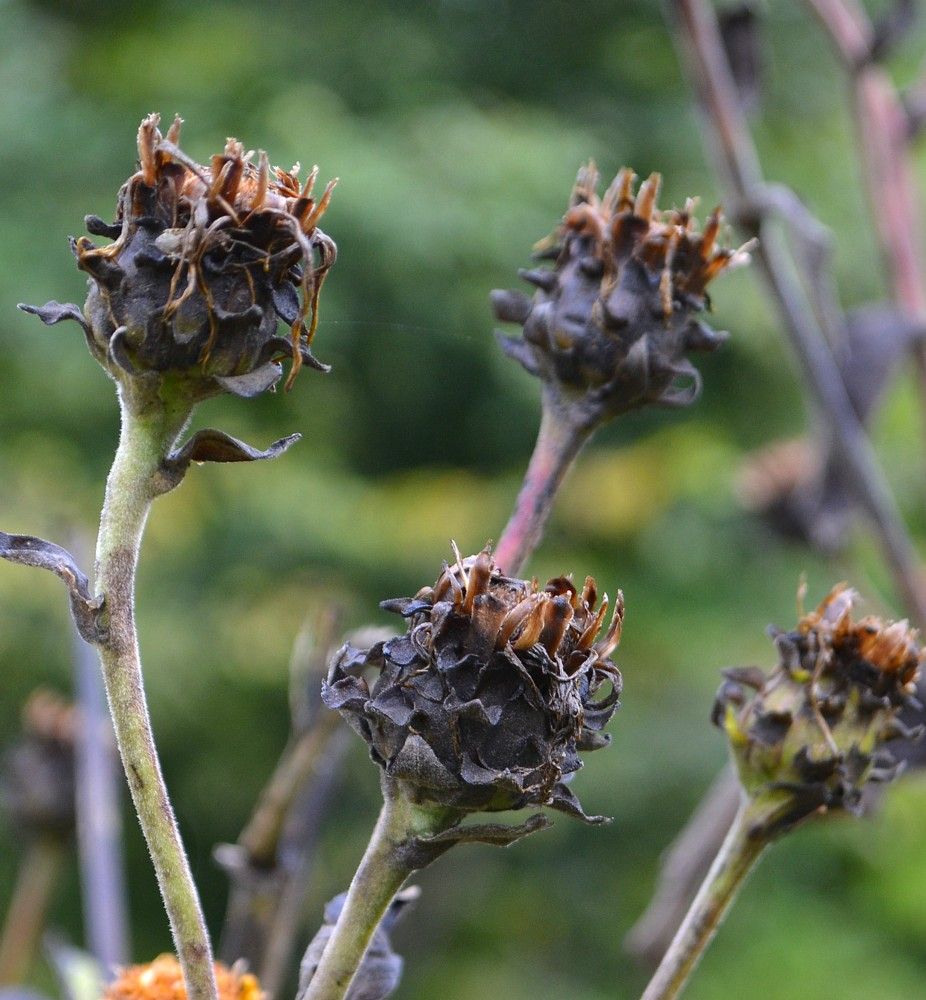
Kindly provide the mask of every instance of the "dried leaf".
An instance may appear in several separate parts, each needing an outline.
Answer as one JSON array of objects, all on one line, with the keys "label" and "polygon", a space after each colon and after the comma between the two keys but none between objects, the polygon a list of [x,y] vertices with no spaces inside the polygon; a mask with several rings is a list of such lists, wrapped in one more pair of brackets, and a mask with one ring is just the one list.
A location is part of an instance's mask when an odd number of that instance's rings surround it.
[{"label": "dried leaf", "polygon": [[[346,995],[346,1000],[383,1000],[393,994],[400,982],[404,963],[402,958],[393,951],[389,935],[396,922],[420,895],[420,890],[413,886],[399,892],[389,907],[374,935],[370,945]],[[330,938],[345,903],[347,894],[343,893],[328,902],[325,908],[324,923],[310,944],[302,960],[297,1000],[303,997],[318,966],[322,953]]]},{"label": "dried leaf", "polygon": [[259,461],[276,458],[301,439],[301,434],[296,433],[276,441],[265,450],[259,450],[223,432],[213,429],[206,429],[196,433],[180,448],[167,457],[162,464],[161,471],[163,479],[160,492],[167,492],[177,486],[183,478],[190,464],[208,462],[229,463]]},{"label": "dried leaf", "polygon": [[32,536],[13,535],[0,531],[0,557],[9,561],[51,571],[63,581],[68,589],[72,613],[79,633],[87,642],[98,643],[102,637],[97,615],[103,604],[103,598],[91,596],[88,577],[80,570],[73,556],[61,546]]}]

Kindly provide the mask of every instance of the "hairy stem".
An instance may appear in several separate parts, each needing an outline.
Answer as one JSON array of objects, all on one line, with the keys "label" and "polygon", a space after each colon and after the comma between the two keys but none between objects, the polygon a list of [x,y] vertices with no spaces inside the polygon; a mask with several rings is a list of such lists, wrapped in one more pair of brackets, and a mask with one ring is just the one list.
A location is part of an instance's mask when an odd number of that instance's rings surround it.
[{"label": "hairy stem", "polygon": [[117,743],[137,815],[149,848],[190,1000],[215,1000],[217,994],[213,970],[211,948],[197,893],[159,764],[146,703],[134,616],[134,587],[139,547],[152,500],[161,490],[159,479],[161,464],[185,424],[191,407],[157,398],[141,404],[123,401],[122,430],[119,445],[107,484],[97,548],[97,587],[104,597],[105,638],[98,647]]},{"label": "hairy stem", "polygon": [[108,980],[129,958],[129,929],[120,802],[121,792],[120,777],[113,749],[113,731],[95,649],[75,633],[73,637],[74,683],[80,714],[75,747],[75,757],[77,842],[86,943]]},{"label": "hairy stem", "polygon": [[35,956],[44,925],[49,902],[65,857],[65,843],[59,838],[50,836],[40,838],[30,845],[21,863],[12,899],[0,939],[0,986],[6,987],[22,982]]},{"label": "hairy stem", "polygon": [[716,858],[676,935],[640,1000],[671,1000],[680,994],[690,975],[704,954],[732,903],[767,844],[767,840],[749,836],[748,807],[744,804],[739,811]]},{"label": "hairy stem", "polygon": [[363,959],[374,933],[395,895],[414,868],[410,863],[409,842],[417,837],[437,833],[446,826],[444,812],[428,810],[410,803],[403,795],[386,793],[383,807],[363,858],[352,881],[340,916],[302,1000],[343,1000]]},{"label": "hairy stem", "polygon": [[685,914],[686,909],[710,867],[740,806],[742,793],[733,765],[729,763],[719,774],[682,831],[662,856],[655,890],[648,906],[625,940],[625,948],[654,967],[666,951]]},{"label": "hairy stem", "polygon": [[539,543],[558,491],[573,462],[590,436],[591,431],[570,418],[567,410],[545,396],[541,422],[535,447],[513,512],[498,542],[494,556],[496,564],[508,575],[517,575]]}]

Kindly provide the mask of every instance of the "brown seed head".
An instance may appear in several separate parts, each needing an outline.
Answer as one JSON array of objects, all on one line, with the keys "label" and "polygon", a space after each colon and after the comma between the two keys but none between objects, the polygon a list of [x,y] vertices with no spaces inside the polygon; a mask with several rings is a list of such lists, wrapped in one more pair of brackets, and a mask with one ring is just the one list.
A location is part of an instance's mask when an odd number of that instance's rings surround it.
[{"label": "brown seed head", "polygon": [[[662,177],[654,173],[634,192],[634,173],[624,167],[601,198],[597,193],[599,175],[593,162],[580,169],[565,216],[555,232],[536,246],[538,257],[554,260],[554,268],[522,271],[522,277],[537,288],[533,301],[517,292],[493,292],[493,305],[498,319],[523,325],[523,340],[502,339],[502,346],[555,394],[584,408],[586,422],[592,423],[651,402],[674,406],[692,403],[700,391],[700,377],[685,355],[688,350],[714,350],[725,338],[697,320],[697,314],[709,306],[706,286],[725,269],[748,260],[746,248],[735,251],[717,245],[722,216],[716,208],[700,231],[693,213],[695,203],[690,198],[683,210],[660,211],[656,204]],[[689,383],[685,390],[675,386],[680,379]]]},{"label": "brown seed head", "polygon": [[39,689],[31,694],[22,711],[23,731],[18,741],[5,752],[0,770],[0,800],[5,814],[19,831],[27,835],[63,835],[69,833],[74,824],[74,804],[75,794],[74,759],[77,718],[74,706],[52,691]]},{"label": "brown seed head", "polygon": [[[71,241],[80,268],[89,275],[89,295],[84,311],[91,350],[104,367],[120,380],[173,371],[198,380],[201,396],[224,390],[248,397],[272,386],[280,376],[280,359],[292,357],[288,387],[304,362],[323,370],[309,349],[317,323],[318,296],[325,276],[336,258],[336,246],[317,224],[328,206],[335,181],[316,194],[317,167],[302,184],[296,167],[290,172],[271,167],[266,154],[249,152],[235,139],[229,139],[223,151],[201,166],[179,147],[181,120],[176,118],[165,136],[160,132],[158,114],[143,119],[138,134],[139,169],[126,181],[119,194],[116,221],[111,225],[96,217],[86,217],[89,231],[114,241],[99,247],[85,237]],[[54,312],[52,302],[37,313],[47,322],[79,317]],[[289,328],[289,340],[276,335],[281,318]]]},{"label": "brown seed head", "polygon": [[[604,628],[609,602],[606,595],[597,607],[597,589],[591,577],[579,589],[569,577],[555,578],[542,588],[535,582],[506,577],[495,567],[489,550],[446,566],[433,586],[422,589],[415,597],[384,602],[385,609],[404,615],[409,624],[405,634],[364,651],[345,646],[334,660],[322,695],[329,707],[337,708],[370,745],[372,757],[390,777],[402,782],[410,798],[471,810],[498,810],[545,804],[587,819],[578,802],[561,780],[582,765],[577,751],[598,749],[609,741],[602,731],[618,705],[622,676],[609,657],[619,642],[624,602],[618,593],[609,627]],[[368,665],[380,670],[372,690],[360,673]]]},{"label": "brown seed head", "polygon": [[757,668],[728,670],[714,709],[714,720],[726,730],[743,786],[752,799],[763,807],[765,833],[772,836],[785,831],[814,813],[833,808],[856,809],[866,783],[890,780],[901,770],[886,745],[896,737],[918,738],[923,728],[909,729],[897,718],[901,709],[915,702],[915,685],[923,655],[907,622],[886,623],[872,616],[855,621],[851,614],[856,593],[840,583],[813,612],[801,616],[794,632],[772,632],[781,660],[767,676]]}]

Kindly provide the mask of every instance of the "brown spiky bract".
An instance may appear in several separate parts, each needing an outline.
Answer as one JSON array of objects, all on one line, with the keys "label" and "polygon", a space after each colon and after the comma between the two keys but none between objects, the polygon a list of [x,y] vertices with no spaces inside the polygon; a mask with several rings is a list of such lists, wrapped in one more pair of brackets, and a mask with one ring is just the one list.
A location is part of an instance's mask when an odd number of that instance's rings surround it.
[{"label": "brown spiky bract", "polygon": [[[346,645],[335,658],[322,693],[326,703],[340,712],[369,745],[372,757],[414,802],[437,804],[466,811],[496,811],[543,804],[589,820],[562,779],[582,766],[578,753],[604,747],[610,740],[601,732],[618,706],[622,675],[609,657],[620,638],[624,603],[619,593],[607,627],[608,596],[599,602],[595,582],[590,578],[579,588],[566,576],[550,580],[546,586],[502,575],[486,551],[445,567],[435,584],[411,598],[384,602],[383,607],[408,619],[407,633],[364,651]],[[371,689],[361,672],[369,666],[380,672]]]},{"label": "brown spiky bract", "polygon": [[[187,995],[179,962],[173,955],[161,955],[152,962],[128,967],[122,970],[117,978],[105,991],[102,1000],[186,1000]],[[256,977],[235,967],[230,969],[218,962],[214,966],[219,1000],[263,1000],[264,996]]]},{"label": "brown spiky bract", "polygon": [[917,633],[904,621],[887,623],[873,616],[854,621],[851,613],[857,594],[843,584],[835,587],[814,612],[802,616],[793,632],[771,631],[781,659],[768,676],[756,668],[729,670],[718,695],[713,718],[726,732],[743,787],[750,798],[761,806],[763,834],[774,837],[811,815],[835,808],[856,810],[866,783],[891,780],[900,769],[886,746],[893,738],[919,738],[923,728],[909,729],[897,717],[902,708],[915,702],[915,684],[924,655],[917,643]]},{"label": "brown spiky bract", "polygon": [[586,424],[593,425],[609,417],[651,403],[681,407],[694,401],[700,393],[700,376],[686,356],[687,351],[713,351],[727,338],[697,319],[709,303],[706,286],[724,270],[749,258],[743,248],[736,252],[718,245],[722,217],[716,208],[699,232],[691,199],[683,210],[660,211],[656,204],[661,178],[654,173],[635,190],[634,172],[624,167],[601,198],[597,193],[599,175],[593,163],[580,169],[566,213],[556,232],[536,246],[538,258],[553,260],[553,268],[522,271],[520,275],[537,289],[532,300],[518,292],[497,291],[491,296],[497,319],[523,325],[523,339],[500,337],[504,349],[530,372],[540,377],[558,402],[577,405]]},{"label": "brown spiky bract", "polygon": [[[180,118],[161,136],[157,114],[143,119],[138,134],[139,169],[124,184],[119,194],[116,221],[110,225],[95,217],[87,217],[88,231],[114,240],[100,247],[84,237],[71,241],[79,268],[89,275],[89,295],[83,312],[89,324],[88,341],[96,358],[118,379],[173,372],[202,380],[202,395],[224,390],[249,397],[274,385],[281,373],[280,359],[293,359],[289,385],[304,361],[324,370],[309,350],[317,319],[318,293],[337,252],[334,242],[317,227],[331,197],[332,181],[318,198],[313,193],[317,167],[301,185],[294,171],[271,169],[265,152],[255,158],[234,138],[206,166],[196,163],[179,148]],[[277,336],[278,320],[289,326],[289,338]]]}]

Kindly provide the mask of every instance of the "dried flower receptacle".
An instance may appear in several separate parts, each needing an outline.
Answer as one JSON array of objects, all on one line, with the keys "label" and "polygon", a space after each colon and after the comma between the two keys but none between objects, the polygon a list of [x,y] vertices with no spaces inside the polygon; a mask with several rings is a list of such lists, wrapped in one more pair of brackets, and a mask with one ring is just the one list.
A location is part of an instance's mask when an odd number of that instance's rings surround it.
[{"label": "dried flower receptacle", "polygon": [[643,1000],[669,1000],[679,995],[765,847],[803,821],[831,810],[855,810],[867,783],[892,779],[899,769],[888,749],[891,740],[918,738],[923,732],[905,727],[898,717],[902,708],[915,701],[915,685],[924,655],[906,621],[887,623],[873,616],[854,621],[851,612],[857,595],[843,583],[834,588],[814,612],[803,615],[791,632],[771,631],[780,660],[768,675],[756,667],[728,670],[714,707],[713,721],[725,730],[742,788],[742,802],[725,841],[686,916],[643,995]]},{"label": "dried flower receptacle", "polygon": [[[172,375],[185,381],[194,399],[225,391],[248,397],[272,387],[281,375],[280,359],[292,358],[289,386],[304,362],[327,371],[311,354],[320,287],[337,254],[334,242],[317,226],[331,199],[333,180],[318,197],[313,192],[319,169],[313,168],[304,183],[298,180],[298,170],[271,169],[266,153],[255,156],[234,138],[206,165],[199,165],[179,148],[181,119],[176,117],[165,137],[159,132],[159,115],[150,115],[142,121],[138,134],[139,168],[124,184],[119,194],[116,220],[110,225],[94,215],[86,218],[90,233],[114,240],[100,247],[84,236],[71,241],[79,268],[89,275],[89,293],[83,312],[73,306],[26,307],[49,323],[72,318],[82,323],[92,355],[125,387],[156,376]],[[276,334],[280,319],[291,329],[289,339]]]},{"label": "dried flower receptacle", "polygon": [[[423,588],[415,597],[384,602],[383,607],[407,618],[407,633],[364,650],[345,645],[334,660],[322,694],[327,705],[338,710],[369,745],[371,756],[381,769],[385,806],[302,1000],[338,1000],[346,996],[378,924],[407,877],[459,842],[479,842],[505,846],[548,825],[546,818],[537,813],[518,826],[461,823],[468,814],[547,806],[596,824],[603,817],[588,817],[564,781],[581,766],[579,754],[606,746],[610,740],[602,731],[618,706],[622,676],[610,656],[620,640],[624,603],[618,594],[609,626],[605,626],[609,603],[605,596],[599,604],[595,581],[587,577],[581,590],[567,577],[554,578],[545,586],[503,575],[488,550],[445,566],[434,585]],[[371,688],[361,673],[369,666],[380,672]]]},{"label": "dried flower receptacle", "polygon": [[661,211],[655,206],[661,177],[654,173],[634,192],[635,176],[627,167],[618,174],[602,198],[597,193],[599,175],[593,163],[580,169],[566,214],[554,234],[536,246],[538,259],[553,261],[553,266],[522,271],[520,275],[537,289],[532,299],[518,291],[494,291],[491,298],[497,320],[522,325],[521,339],[498,334],[504,351],[541,380],[543,413],[537,444],[511,519],[498,541],[497,560],[507,573],[518,573],[540,538],[558,490],[571,465],[594,430],[614,416],[651,404],[676,407],[690,405],[700,395],[701,377],[686,355],[690,351],[714,351],[726,338],[699,319],[710,304],[706,286],[720,273],[749,259],[745,246],[736,252],[718,244],[722,218],[716,209],[699,232],[691,198],[683,210]]},{"label": "dried flower receptacle", "polygon": [[660,211],[656,205],[661,176],[653,173],[634,193],[634,172],[624,167],[601,198],[597,193],[599,174],[593,162],[579,171],[567,211],[559,228],[536,247],[538,259],[553,261],[553,268],[521,271],[522,277],[537,289],[532,299],[516,291],[495,291],[492,298],[496,318],[523,326],[523,339],[501,338],[502,347],[531,373],[540,378],[551,401],[572,411],[573,419],[591,427],[617,414],[651,403],[684,407],[700,395],[700,376],[685,355],[690,351],[714,351],[726,337],[712,330],[698,318],[710,304],[706,286],[723,271],[748,260],[747,247],[734,251],[718,245],[722,218],[716,209],[699,232],[691,198],[683,210]]},{"label": "dried flower receptacle", "polygon": [[727,670],[712,717],[725,730],[744,791],[751,802],[757,835],[768,838],[784,833],[808,816],[834,808],[855,810],[866,783],[891,780],[899,769],[888,748],[892,739],[920,737],[923,727],[911,730],[897,718],[903,707],[915,702],[915,685],[923,655],[916,641],[917,633],[904,621],[887,623],[873,616],[854,621],[851,608],[858,595],[844,585],[837,586],[814,611],[801,617],[794,631],[772,631],[780,660],[768,676],[754,668]]},{"label": "dried flower receptacle", "polygon": [[[554,579],[544,586],[502,575],[487,551],[445,567],[436,583],[411,598],[384,602],[384,607],[407,618],[407,633],[364,651],[345,646],[335,660],[322,696],[330,707],[338,709],[369,745],[373,759],[412,801],[467,811],[493,811],[545,805],[588,819],[563,779],[581,766],[579,752],[605,747],[610,739],[601,732],[618,706],[622,675],[609,658],[620,637],[624,602],[619,594],[607,629],[608,596],[599,603],[595,581],[588,577],[580,589],[567,576]],[[380,672],[371,689],[360,671],[369,666]]]}]

